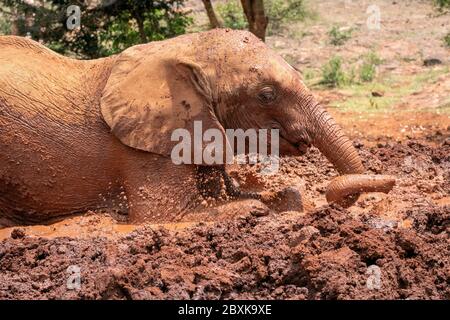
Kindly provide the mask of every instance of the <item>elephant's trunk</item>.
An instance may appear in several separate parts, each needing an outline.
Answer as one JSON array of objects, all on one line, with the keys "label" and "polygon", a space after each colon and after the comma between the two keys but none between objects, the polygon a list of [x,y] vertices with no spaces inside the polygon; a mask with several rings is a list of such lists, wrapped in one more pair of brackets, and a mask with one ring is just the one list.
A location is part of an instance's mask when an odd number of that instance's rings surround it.
[{"label": "elephant's trunk", "polygon": [[[335,202],[345,206],[349,206],[356,202],[361,192],[380,191],[387,192],[391,190],[396,181],[391,177],[377,176],[375,179],[373,175],[362,175],[365,169],[357,152],[352,143],[347,137],[339,126],[327,111],[322,108],[310,94],[306,100],[307,109],[303,110],[307,115],[308,123],[308,132],[313,144],[317,147],[336,168],[340,174],[350,176],[339,177],[330,183],[326,194],[328,202]],[[305,105],[304,99],[299,104]]]},{"label": "elephant's trunk", "polygon": [[364,167],[358,154],[352,143],[347,137],[339,126],[326,110],[318,105],[312,108],[310,123],[311,127],[309,131],[312,139],[312,143],[318,148],[335,167],[340,174],[359,174],[365,171]]},{"label": "elephant's trunk", "polygon": [[355,174],[357,175],[349,174],[351,175],[346,175],[335,178],[328,186],[326,196],[328,203],[337,202],[346,207],[347,202],[351,202],[354,195],[363,192],[381,192],[388,193],[393,187],[396,181],[395,177],[382,175],[363,175]]}]

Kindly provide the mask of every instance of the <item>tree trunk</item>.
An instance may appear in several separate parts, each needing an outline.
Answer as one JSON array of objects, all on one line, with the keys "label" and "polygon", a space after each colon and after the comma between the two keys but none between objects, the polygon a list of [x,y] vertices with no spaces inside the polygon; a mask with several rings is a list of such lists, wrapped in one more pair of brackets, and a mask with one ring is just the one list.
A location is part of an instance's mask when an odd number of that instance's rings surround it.
[{"label": "tree trunk", "polygon": [[16,9],[12,7],[11,12],[11,17],[10,34],[13,35],[19,35],[19,31],[18,22],[19,16]]},{"label": "tree trunk", "polygon": [[218,18],[216,14],[212,5],[211,0],[202,0],[208,16],[210,22],[211,28],[220,28],[222,27],[222,23],[221,22]]},{"label": "tree trunk", "polygon": [[265,41],[266,30],[268,23],[268,18],[265,14],[263,0],[241,0],[242,6],[248,22],[249,26],[249,30],[263,41]]},{"label": "tree trunk", "polygon": [[148,41],[148,39],[145,33],[142,16],[140,14],[135,12],[134,16],[136,20],[138,28],[139,36],[140,34],[140,39],[141,43],[147,43]]}]

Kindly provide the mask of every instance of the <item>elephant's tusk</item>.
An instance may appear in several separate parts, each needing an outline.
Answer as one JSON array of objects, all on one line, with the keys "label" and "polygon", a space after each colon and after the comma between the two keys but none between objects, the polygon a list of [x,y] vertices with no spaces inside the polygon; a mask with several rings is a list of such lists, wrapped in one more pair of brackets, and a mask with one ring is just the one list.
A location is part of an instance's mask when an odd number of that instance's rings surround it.
[{"label": "elephant's tusk", "polygon": [[329,203],[336,203],[346,207],[352,204],[360,193],[367,192],[382,192],[387,193],[392,190],[396,182],[396,177],[385,175],[374,175],[352,174],[336,177],[328,186],[326,193],[326,198]]}]

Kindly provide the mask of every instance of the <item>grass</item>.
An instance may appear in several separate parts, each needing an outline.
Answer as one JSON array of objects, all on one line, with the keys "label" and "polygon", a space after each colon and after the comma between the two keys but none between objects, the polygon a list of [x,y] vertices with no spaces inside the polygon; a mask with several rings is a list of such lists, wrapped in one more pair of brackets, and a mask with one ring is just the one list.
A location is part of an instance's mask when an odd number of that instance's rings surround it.
[{"label": "grass", "polygon": [[444,42],[447,47],[450,48],[450,31],[444,38]]},{"label": "grass", "polygon": [[363,62],[359,72],[359,77],[361,82],[372,82],[376,76],[377,68],[382,62],[382,60],[373,52],[371,52],[365,56]]},{"label": "grass", "polygon": [[439,10],[444,11],[446,9],[450,9],[450,0],[434,0],[435,4],[438,8]]},{"label": "grass", "polygon": [[344,62],[342,58],[338,56],[332,57],[322,68],[322,79],[320,84],[330,87],[341,87],[351,85],[360,82],[371,82],[375,79],[377,72],[377,66],[383,62],[374,52],[370,52],[362,57],[363,61],[358,71],[358,78],[356,75],[355,68],[348,70],[344,70]]},{"label": "grass", "polygon": [[307,20],[315,19],[317,15],[312,9],[311,11],[309,4],[304,0],[265,0],[264,3],[268,18],[269,18],[269,22],[267,30],[267,35],[281,34],[293,23],[303,22]]},{"label": "grass", "polygon": [[305,68],[302,72],[303,78],[305,82],[306,85],[308,86],[313,84],[312,81],[314,81],[317,77],[317,73],[315,69],[309,68]]},{"label": "grass", "polygon": [[[390,76],[379,82],[353,84],[340,89],[339,92],[348,98],[343,101],[335,101],[330,103],[330,106],[338,108],[345,111],[368,112],[372,112],[385,111],[394,105],[399,103],[403,98],[421,90],[427,85],[431,84],[436,82],[439,76],[450,72],[449,67],[436,68],[431,69],[423,73],[411,76]],[[373,97],[371,93],[375,91],[384,93],[383,97]],[[444,112],[450,112],[448,108],[443,108],[439,111]]]},{"label": "grass", "polygon": [[343,62],[342,58],[338,56],[335,56],[330,59],[328,63],[323,66],[322,71],[322,79],[320,84],[330,87],[341,87],[347,84],[352,83],[354,77],[350,74],[346,74],[343,68]]},{"label": "grass", "polygon": [[334,25],[328,33],[329,39],[330,37],[330,42],[332,45],[339,46],[343,45],[343,44],[351,38],[351,35],[353,31],[352,29],[345,30]]}]

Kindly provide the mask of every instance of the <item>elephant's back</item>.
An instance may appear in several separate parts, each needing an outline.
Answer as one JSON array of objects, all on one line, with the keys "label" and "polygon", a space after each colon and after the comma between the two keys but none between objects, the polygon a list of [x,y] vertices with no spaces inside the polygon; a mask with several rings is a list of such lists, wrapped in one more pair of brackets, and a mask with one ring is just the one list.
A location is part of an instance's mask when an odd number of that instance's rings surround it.
[{"label": "elephant's back", "polygon": [[42,115],[54,121],[64,121],[64,123],[79,123],[85,120],[88,104],[92,105],[91,99],[96,92],[96,88],[101,85],[103,70],[103,64],[102,60],[83,61],[67,58],[56,53],[33,41],[24,38],[9,36],[0,37],[0,101],[4,113],[7,107],[9,112],[20,114],[28,118]]},{"label": "elephant's back", "polygon": [[100,60],[82,61],[66,58],[29,39],[8,36],[0,38],[0,142],[4,147],[9,146],[10,150],[15,144],[30,145],[42,148],[46,148],[49,153],[59,154],[62,150],[66,157],[76,156],[80,153],[92,153],[91,149],[105,143],[109,130],[101,117],[99,105],[99,96],[108,76],[106,59]]},{"label": "elephant's back", "polygon": [[101,118],[99,106],[99,96],[108,75],[107,59],[88,61],[79,61],[63,57],[34,42],[19,37],[0,37],[0,151],[0,208],[7,204],[16,205],[29,212],[34,210],[43,212],[40,208],[45,208],[47,213],[59,210],[73,213],[79,209],[73,205],[80,202],[84,208],[98,198],[99,189],[105,189],[114,179],[115,171],[120,159],[116,153],[121,147],[120,143],[112,139],[107,126]]}]

